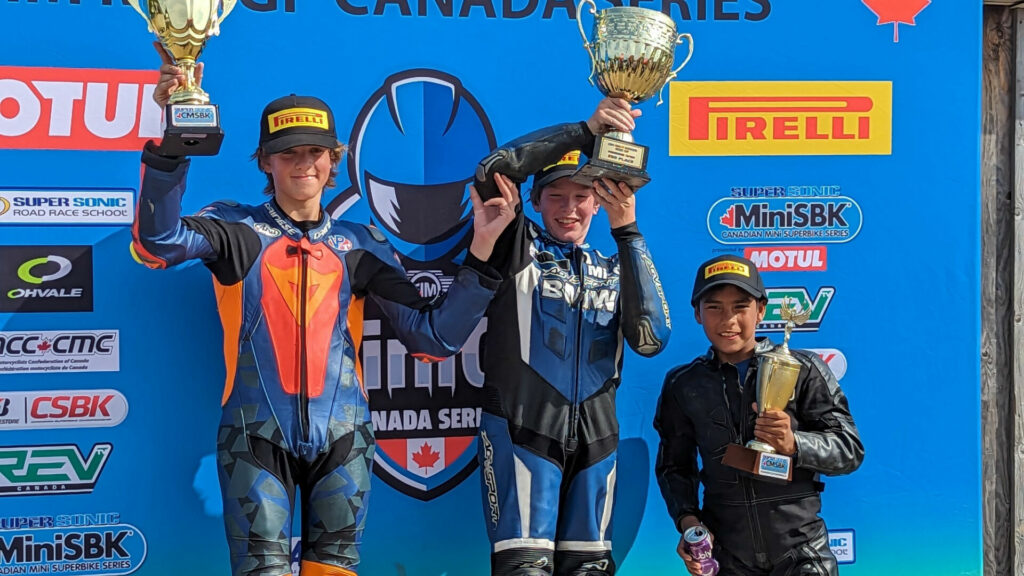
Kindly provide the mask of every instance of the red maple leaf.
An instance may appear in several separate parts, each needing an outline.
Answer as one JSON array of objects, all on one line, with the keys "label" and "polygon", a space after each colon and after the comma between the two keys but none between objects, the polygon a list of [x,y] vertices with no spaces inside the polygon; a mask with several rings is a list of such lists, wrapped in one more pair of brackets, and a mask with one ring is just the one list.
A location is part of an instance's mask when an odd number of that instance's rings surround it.
[{"label": "red maple leaf", "polygon": [[900,23],[915,25],[915,18],[924,8],[930,4],[932,0],[862,0],[862,2],[878,16],[878,25],[894,23],[894,42],[898,42],[898,27]]},{"label": "red maple leaf", "polygon": [[432,468],[436,464],[440,457],[440,453],[433,450],[428,443],[424,442],[420,447],[418,451],[413,453],[412,457],[415,463],[420,467],[424,469]]},{"label": "red maple leaf", "polygon": [[37,346],[37,350],[40,351],[44,352],[50,349],[51,346],[48,341],[44,340],[39,344]]},{"label": "red maple leaf", "polygon": [[724,215],[721,217],[720,221],[722,225],[730,228],[734,227],[734,217],[735,205],[729,207]]}]

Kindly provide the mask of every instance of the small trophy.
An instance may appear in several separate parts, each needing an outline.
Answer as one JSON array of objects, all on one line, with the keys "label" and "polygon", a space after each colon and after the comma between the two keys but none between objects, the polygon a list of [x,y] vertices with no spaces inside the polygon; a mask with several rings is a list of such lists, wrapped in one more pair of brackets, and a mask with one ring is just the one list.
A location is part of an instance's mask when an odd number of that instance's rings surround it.
[{"label": "small trophy", "polygon": [[[760,415],[769,410],[784,410],[793,398],[801,367],[800,361],[789,352],[788,343],[793,329],[807,321],[810,314],[809,309],[797,314],[790,306],[790,302],[787,297],[783,302],[780,312],[782,320],[786,321],[784,341],[779,347],[758,357],[757,400]],[[745,447],[737,444],[730,444],[727,448],[722,462],[727,465],[762,477],[788,481],[792,479],[792,460],[790,456],[778,454],[772,446],[764,442],[755,439],[748,442]]]},{"label": "small trophy", "polygon": [[[139,7],[139,0],[126,0],[146,20],[149,31],[154,32],[183,72],[187,82],[172,93],[165,110],[166,126],[160,149],[163,153],[176,156],[197,155],[216,155],[224,137],[220,127],[218,106],[211,104],[208,94],[200,88],[195,78],[196,61],[209,37],[219,34],[220,24],[235,6],[237,0],[147,0],[149,16]],[[218,7],[222,11],[218,17]]]},{"label": "small trophy", "polygon": [[[690,34],[677,34],[674,21],[668,16],[656,10],[627,6],[612,7],[598,12],[594,0],[581,0],[577,7],[577,23],[592,65],[589,81],[593,85],[596,74],[598,89],[607,96],[625,99],[634,104],[646,101],[658,93],[658,106],[663,102],[661,95],[663,89],[689,61],[693,52],[693,41]],[[650,177],[646,170],[648,147],[634,143],[632,135],[624,132],[612,131],[597,137],[592,158],[572,176],[573,181],[590,187],[594,180],[606,177],[615,181],[626,182],[635,190],[649,182]],[[590,5],[590,13],[595,15],[592,42],[586,35],[581,18],[585,3]],[[689,52],[682,64],[673,69],[675,45],[682,44],[683,37],[688,40]]]}]

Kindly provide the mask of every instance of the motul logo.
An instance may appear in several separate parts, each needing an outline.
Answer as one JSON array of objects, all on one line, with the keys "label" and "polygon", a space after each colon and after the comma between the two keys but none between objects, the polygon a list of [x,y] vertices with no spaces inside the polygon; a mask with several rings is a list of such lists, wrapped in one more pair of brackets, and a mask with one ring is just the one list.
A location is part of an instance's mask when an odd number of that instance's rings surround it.
[{"label": "motul logo", "polygon": [[746,247],[745,252],[745,257],[752,261],[760,272],[773,271],[823,271],[827,269],[827,248],[823,246],[810,246],[789,248],[783,247],[772,247],[762,248]]},{"label": "motul logo", "polygon": [[892,82],[836,82],[673,82],[670,89],[670,155],[681,156],[891,154],[892,128]]},{"label": "motul logo", "polygon": [[158,74],[152,71],[18,67],[0,66],[0,148],[17,149],[104,150],[140,150],[148,139],[160,139],[162,109],[151,100]]}]

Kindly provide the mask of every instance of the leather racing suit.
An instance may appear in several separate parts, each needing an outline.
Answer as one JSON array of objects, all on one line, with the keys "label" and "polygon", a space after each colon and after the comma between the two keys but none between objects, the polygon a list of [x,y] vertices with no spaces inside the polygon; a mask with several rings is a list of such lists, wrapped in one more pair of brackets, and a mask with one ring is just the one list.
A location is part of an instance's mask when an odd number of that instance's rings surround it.
[{"label": "leather racing suit", "polygon": [[[618,439],[615,399],[623,358],[623,338],[639,354],[652,357],[665,347],[670,333],[669,311],[650,252],[635,223],[611,230],[619,253],[607,256],[589,246],[559,242],[523,215],[521,206],[515,219],[499,240],[491,261],[505,278],[488,310],[489,328],[483,354],[485,373],[479,447],[485,518],[492,547],[492,573],[499,576],[590,575],[613,575],[615,567],[611,557],[611,525]],[[479,164],[474,184],[485,199],[496,195],[493,174],[501,173],[520,183],[573,148],[591,151],[595,140],[585,123],[560,125],[536,131],[496,150]]]},{"label": "leather racing suit", "polygon": [[429,360],[455,354],[479,322],[501,278],[470,254],[447,295],[433,302],[422,297],[407,279],[394,250],[375,228],[328,218],[322,210],[318,222],[302,223],[290,220],[272,198],[260,206],[217,201],[191,217],[179,217],[189,161],[159,156],[150,143],[143,153],[143,177],[131,248],[137,260],[152,268],[163,268],[198,258],[212,271],[222,325],[227,376],[218,439],[218,462],[233,575],[290,575],[290,538],[296,486],[302,497],[302,574],[355,575],[369,489],[374,440],[359,363],[364,301],[369,297],[385,312],[411,354]]},{"label": "leather racing suit", "polygon": [[[721,575],[798,575],[835,576],[838,572],[836,561],[828,546],[826,525],[819,515],[821,505],[820,492],[825,488],[819,476],[852,473],[862,462],[864,451],[844,394],[832,372],[816,354],[797,350],[790,351],[802,363],[793,399],[786,408],[793,422],[797,450],[793,460],[792,482],[784,483],[770,482],[739,471],[721,463],[728,444],[751,441],[757,413],[750,408],[756,400],[757,356],[775,348],[769,339],[761,339],[741,386],[736,365],[720,361],[712,350],[688,364],[671,370],[666,377],[654,423],[661,437],[655,472],[670,514],[679,530],[681,520],[688,515],[699,517],[715,537],[713,550],[722,567]],[[698,499],[698,481],[704,485],[703,508]],[[702,466],[698,469],[698,452]]]}]

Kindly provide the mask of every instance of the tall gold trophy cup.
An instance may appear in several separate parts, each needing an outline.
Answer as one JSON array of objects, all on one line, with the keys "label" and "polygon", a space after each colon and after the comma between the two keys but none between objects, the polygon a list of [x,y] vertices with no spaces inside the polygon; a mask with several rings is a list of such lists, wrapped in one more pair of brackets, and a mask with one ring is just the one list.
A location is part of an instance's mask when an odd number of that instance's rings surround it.
[{"label": "tall gold trophy cup", "polygon": [[[606,96],[625,99],[634,105],[643,102],[659,94],[658,105],[662,103],[661,93],[665,87],[689,61],[693,53],[693,40],[690,34],[677,34],[675,22],[668,16],[656,10],[627,6],[617,6],[598,11],[594,0],[581,0],[577,7],[577,23],[592,65],[589,81],[593,85],[596,76],[598,89]],[[634,143],[631,133],[612,131],[597,137],[592,158],[571,177],[576,182],[589,187],[594,180],[606,177],[612,180],[627,183],[635,190],[651,180],[646,170],[648,147]],[[589,12],[595,15],[592,38],[588,38],[581,20],[585,4],[590,6]],[[683,42],[687,40],[689,52],[681,64],[673,68],[675,47]]]},{"label": "tall gold trophy cup", "polygon": [[[797,314],[790,306],[790,301],[785,298],[780,311],[782,319],[786,321],[785,334],[783,343],[775,349],[758,357],[757,389],[756,394],[759,414],[769,410],[784,410],[793,398],[801,367],[800,361],[789,352],[788,343],[794,328],[804,323],[809,318],[810,309]],[[744,446],[737,444],[730,444],[727,448],[722,462],[727,465],[764,478],[788,481],[792,479],[792,457],[780,454],[771,445],[755,439],[750,441]]]},{"label": "tall gold trophy cup", "polygon": [[166,127],[160,148],[162,153],[175,156],[202,155],[216,155],[224,137],[220,127],[218,106],[210,103],[209,95],[201,89],[195,77],[197,60],[209,38],[219,33],[221,23],[235,6],[237,0],[146,0],[147,11],[142,11],[138,0],[126,0],[146,20],[149,31],[154,32],[185,76],[186,82],[172,93],[165,109]]}]

